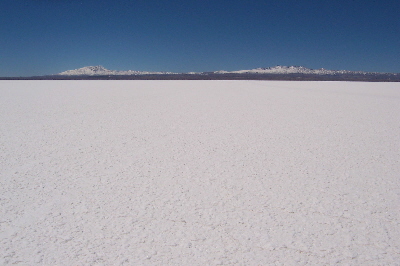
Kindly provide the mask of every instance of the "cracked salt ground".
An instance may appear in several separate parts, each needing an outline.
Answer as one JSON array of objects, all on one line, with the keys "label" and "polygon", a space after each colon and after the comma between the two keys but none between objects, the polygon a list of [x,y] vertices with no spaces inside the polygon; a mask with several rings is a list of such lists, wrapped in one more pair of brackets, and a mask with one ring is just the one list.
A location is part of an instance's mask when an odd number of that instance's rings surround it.
[{"label": "cracked salt ground", "polygon": [[367,265],[396,265],[400,260],[400,83],[317,82],[235,81],[0,81],[0,223],[0,264],[41,265],[284,265],[322,264]]}]

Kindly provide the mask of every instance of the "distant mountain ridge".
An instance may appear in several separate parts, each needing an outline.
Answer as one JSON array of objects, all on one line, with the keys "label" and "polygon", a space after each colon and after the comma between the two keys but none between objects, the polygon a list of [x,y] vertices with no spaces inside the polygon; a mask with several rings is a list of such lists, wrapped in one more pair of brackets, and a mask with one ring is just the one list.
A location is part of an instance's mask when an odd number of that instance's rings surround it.
[{"label": "distant mountain ridge", "polygon": [[0,77],[0,80],[275,80],[298,81],[353,81],[376,82],[400,82],[400,73],[386,73],[357,71],[317,69],[311,69],[301,66],[278,66],[266,68],[259,68],[247,70],[230,71],[196,72],[181,73],[165,72],[134,71],[130,70],[126,71],[109,70],[101,66],[88,66],[78,69],[65,71],[58,74],[40,76],[22,77]]},{"label": "distant mountain ridge", "polygon": [[373,72],[354,71],[344,70],[328,70],[323,68],[319,69],[312,69],[301,66],[276,66],[274,67],[262,68],[258,68],[249,70],[227,71],[217,71],[214,73],[228,73],[259,74],[311,74],[324,75],[347,74],[365,74]]},{"label": "distant mountain ridge", "polygon": [[155,74],[173,74],[170,72],[157,72],[135,71],[130,70],[126,71],[122,71],[112,70],[107,69],[100,65],[98,66],[88,66],[77,69],[72,70],[68,70],[57,74],[57,75],[74,76],[92,76],[123,75],[136,75]]},{"label": "distant mountain ridge", "polygon": [[146,75],[181,74],[193,75],[216,74],[298,74],[321,75],[354,75],[381,74],[385,74],[398,75],[394,73],[362,72],[364,71],[335,70],[330,70],[322,68],[320,69],[311,69],[306,67],[300,66],[279,66],[264,68],[257,68],[248,70],[226,71],[223,70],[210,72],[191,72],[185,73],[163,72],[135,71],[131,70],[123,71],[111,70],[107,69],[100,65],[98,66],[88,66],[77,69],[72,70],[68,70],[55,75],[68,76],[103,76]]}]

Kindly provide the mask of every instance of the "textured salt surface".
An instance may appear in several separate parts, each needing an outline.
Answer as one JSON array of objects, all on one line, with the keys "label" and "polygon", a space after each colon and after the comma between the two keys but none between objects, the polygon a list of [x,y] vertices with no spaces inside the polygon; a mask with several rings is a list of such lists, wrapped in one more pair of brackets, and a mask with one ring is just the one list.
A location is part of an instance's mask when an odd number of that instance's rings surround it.
[{"label": "textured salt surface", "polygon": [[376,265],[398,264],[400,257],[400,83],[299,82],[243,81],[0,81],[0,264],[45,265],[207,265],[323,264]]}]

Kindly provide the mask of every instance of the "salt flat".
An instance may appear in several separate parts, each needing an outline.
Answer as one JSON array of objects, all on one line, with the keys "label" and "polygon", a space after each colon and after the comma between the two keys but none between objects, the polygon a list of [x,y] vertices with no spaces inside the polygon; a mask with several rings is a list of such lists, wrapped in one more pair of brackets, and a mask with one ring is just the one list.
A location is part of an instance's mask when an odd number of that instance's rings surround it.
[{"label": "salt flat", "polygon": [[43,265],[268,265],[340,264],[345,265],[399,265],[400,254],[400,83],[237,81],[0,81],[0,264]]}]

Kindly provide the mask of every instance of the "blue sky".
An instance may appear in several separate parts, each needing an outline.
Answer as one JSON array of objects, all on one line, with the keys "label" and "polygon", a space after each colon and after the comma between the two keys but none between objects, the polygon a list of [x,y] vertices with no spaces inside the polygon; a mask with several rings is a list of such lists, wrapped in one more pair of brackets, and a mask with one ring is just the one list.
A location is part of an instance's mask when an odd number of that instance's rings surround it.
[{"label": "blue sky", "polygon": [[26,76],[52,74],[89,65],[100,65],[113,70],[170,71],[176,72],[234,70],[281,65],[300,65],[312,68],[340,69],[385,72],[400,72],[400,0],[375,0],[319,0],[231,1],[145,0],[0,0],[0,76]]}]

